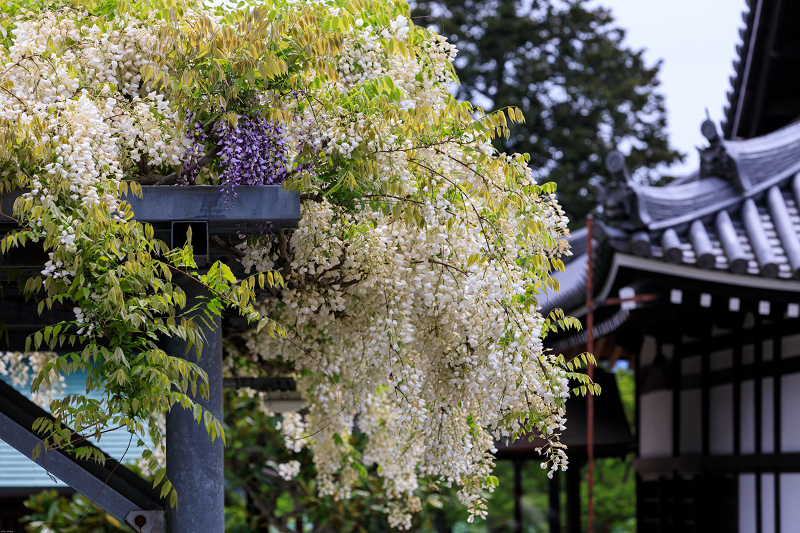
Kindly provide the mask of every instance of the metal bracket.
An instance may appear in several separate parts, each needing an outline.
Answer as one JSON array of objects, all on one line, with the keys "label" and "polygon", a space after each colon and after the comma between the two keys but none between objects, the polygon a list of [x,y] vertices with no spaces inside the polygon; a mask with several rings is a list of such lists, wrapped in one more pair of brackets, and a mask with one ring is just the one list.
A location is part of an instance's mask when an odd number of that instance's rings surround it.
[{"label": "metal bracket", "polygon": [[139,533],[166,533],[165,516],[165,511],[152,511],[134,510],[129,513],[126,518],[126,523],[133,527],[133,529]]}]

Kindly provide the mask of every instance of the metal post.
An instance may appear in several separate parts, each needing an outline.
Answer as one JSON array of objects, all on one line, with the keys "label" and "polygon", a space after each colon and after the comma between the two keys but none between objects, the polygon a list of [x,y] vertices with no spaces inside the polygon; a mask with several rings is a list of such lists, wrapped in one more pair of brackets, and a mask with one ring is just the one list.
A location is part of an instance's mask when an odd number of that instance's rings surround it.
[{"label": "metal post", "polygon": [[[590,392],[587,396],[587,470],[588,500],[587,529],[588,533],[594,533],[594,402],[594,395]],[[586,294],[587,302],[587,351],[594,356],[594,313],[593,290],[593,255],[592,251],[593,229],[593,218],[590,214],[587,218],[587,242],[586,246],[587,256],[587,290]],[[590,362],[587,366],[587,374],[592,383],[594,379],[594,366]]]},{"label": "metal post", "polygon": [[[178,506],[167,511],[167,532],[172,533],[224,533],[224,469],[222,440],[218,437],[213,443],[204,426],[196,422],[191,413],[176,403],[167,415],[167,475],[178,493]],[[212,327],[208,327],[201,319],[197,321],[206,340],[198,364],[208,375],[210,396],[206,399],[199,396],[194,399],[221,422],[223,415],[222,356],[222,333],[220,316],[210,320],[206,317]],[[186,293],[188,309],[203,301],[198,298],[207,295],[206,289],[196,281],[186,278],[177,281]],[[194,361],[196,356],[194,349],[186,353],[187,342],[178,337],[169,337],[165,343],[165,350],[169,355]]]}]

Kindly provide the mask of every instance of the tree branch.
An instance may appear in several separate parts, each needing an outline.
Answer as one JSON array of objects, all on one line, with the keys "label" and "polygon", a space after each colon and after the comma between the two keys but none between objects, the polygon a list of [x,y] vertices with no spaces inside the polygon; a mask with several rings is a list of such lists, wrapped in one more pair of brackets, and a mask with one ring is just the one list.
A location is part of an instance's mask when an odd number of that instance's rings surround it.
[{"label": "tree branch", "polygon": [[[221,251],[227,252],[228,254],[232,255],[238,259],[242,259],[246,254],[234,246],[232,243],[223,241],[220,237],[215,235],[209,236],[209,241],[213,246]],[[230,236],[229,239],[230,242]]]},{"label": "tree branch", "polygon": [[[141,154],[139,161],[136,163],[140,174],[132,180],[144,185],[173,185],[177,183],[180,172],[173,172],[165,176],[153,172],[149,165],[149,160],[147,154]],[[198,171],[213,161],[217,156],[219,152],[219,146],[215,143],[213,148],[195,163],[188,168],[188,172]]]},{"label": "tree branch", "polygon": [[154,173],[149,165],[149,158],[147,154],[141,154],[139,161],[136,162],[139,172],[139,176],[135,177],[133,180],[143,185],[153,185],[165,177],[164,176]]},{"label": "tree branch", "polygon": [[315,194],[307,193],[303,193],[299,196],[301,201],[308,201],[308,200],[320,203],[324,201],[324,196],[320,193],[313,193]]},{"label": "tree branch", "polygon": [[279,253],[284,262],[284,265],[281,271],[281,276],[285,279],[287,279],[291,271],[290,261],[288,249],[288,243],[286,235],[284,229],[280,228],[277,233],[278,237]]}]

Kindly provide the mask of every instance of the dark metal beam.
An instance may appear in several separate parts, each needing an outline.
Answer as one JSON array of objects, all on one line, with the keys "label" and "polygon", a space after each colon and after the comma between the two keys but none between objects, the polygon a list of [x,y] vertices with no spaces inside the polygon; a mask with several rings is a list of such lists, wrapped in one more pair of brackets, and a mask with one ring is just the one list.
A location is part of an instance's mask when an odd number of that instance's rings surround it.
[{"label": "dark metal beam", "polygon": [[[59,450],[51,450],[38,456],[35,462],[41,467],[88,498],[116,518],[133,526],[132,520],[140,515],[148,517],[150,525],[157,527],[147,531],[163,533],[164,528],[158,529],[159,515],[163,526],[163,508],[157,494],[152,489],[149,484],[109,457],[102,465],[93,461],[79,460]],[[0,439],[27,457],[32,457],[34,448],[41,443],[41,438],[32,431],[33,422],[39,417],[52,418],[49,414],[0,379]],[[81,442],[82,446],[92,445]]]},{"label": "dark metal beam", "polygon": [[297,387],[295,380],[291,377],[269,376],[264,377],[247,377],[223,378],[223,386],[226,388],[250,388],[262,391],[296,391]]},{"label": "dark metal beam", "polygon": [[[243,225],[270,221],[272,227],[296,227],[300,217],[300,202],[298,194],[285,191],[278,185],[236,186],[237,197],[231,198],[220,192],[220,186],[144,186],[142,198],[137,198],[132,193],[122,199],[130,204],[137,220],[152,223],[170,223],[174,221],[208,221],[210,230],[218,232],[222,230],[236,232]],[[26,191],[17,190],[0,195],[0,208],[5,215],[13,214],[13,203]],[[0,224],[16,225],[16,219],[0,215]]]},{"label": "dark metal beam", "polygon": [[229,198],[220,193],[220,186],[143,186],[143,195],[141,199],[129,195],[126,199],[132,206],[137,220],[154,223],[178,221],[208,221],[210,232],[233,231],[241,230],[242,225],[269,221],[272,228],[296,227],[300,217],[300,203],[298,194],[284,191],[279,184],[266,186],[236,186],[236,198]]},{"label": "dark metal beam", "polygon": [[[105,481],[90,474],[78,464],[64,454],[58,451],[52,450],[38,457],[35,462],[50,474],[63,481],[110,514],[122,522],[126,522],[130,514],[144,511],[141,507],[109,486],[104,486]],[[16,423],[8,416],[0,412],[0,439],[27,457],[32,457],[33,451],[36,446],[41,444],[41,439],[31,432],[29,428]],[[162,516],[164,511],[158,511]]]}]

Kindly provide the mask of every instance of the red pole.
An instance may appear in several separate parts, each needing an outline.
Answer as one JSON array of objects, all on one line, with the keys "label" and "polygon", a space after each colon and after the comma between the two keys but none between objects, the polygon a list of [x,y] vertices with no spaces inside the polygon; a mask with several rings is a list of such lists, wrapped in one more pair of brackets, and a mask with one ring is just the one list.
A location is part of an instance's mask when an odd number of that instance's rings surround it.
[{"label": "red pole", "polygon": [[[588,508],[587,529],[588,533],[594,533],[594,410],[594,396],[590,392],[587,397],[587,449],[588,465],[587,469],[588,485]],[[587,331],[587,350],[590,354],[594,354],[594,318],[593,313],[594,309],[593,294],[593,254],[592,250],[593,228],[593,218],[590,214],[587,218],[587,242],[586,246],[587,256],[587,290],[586,295],[587,317],[586,323]],[[590,362],[587,366],[587,374],[592,383],[594,379],[594,366]]]}]

